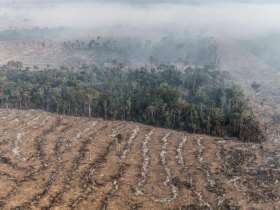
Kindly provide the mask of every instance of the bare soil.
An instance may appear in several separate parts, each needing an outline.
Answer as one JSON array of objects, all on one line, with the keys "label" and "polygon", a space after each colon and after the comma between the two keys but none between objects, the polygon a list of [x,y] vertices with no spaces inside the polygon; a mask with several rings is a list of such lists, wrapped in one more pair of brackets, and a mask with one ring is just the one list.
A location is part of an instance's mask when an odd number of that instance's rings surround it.
[{"label": "bare soil", "polygon": [[246,144],[234,139],[229,140],[201,135],[196,135],[159,128],[150,127],[136,123],[61,116],[40,111],[22,111],[1,109],[0,117],[0,209],[63,209],[131,210],[144,209],[188,210],[217,209],[223,210],[244,209],[273,210],[280,209],[280,147],[269,141],[262,144]]}]

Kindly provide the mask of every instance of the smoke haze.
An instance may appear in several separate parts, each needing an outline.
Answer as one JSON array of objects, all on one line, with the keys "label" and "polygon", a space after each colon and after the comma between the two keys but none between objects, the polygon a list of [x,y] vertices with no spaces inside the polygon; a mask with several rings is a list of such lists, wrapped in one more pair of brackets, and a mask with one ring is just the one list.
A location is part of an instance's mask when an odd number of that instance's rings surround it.
[{"label": "smoke haze", "polygon": [[198,1],[174,1],[177,3],[170,3],[170,1],[153,1],[149,3],[146,1],[137,1],[132,4],[127,1],[113,1],[105,3],[98,1],[91,2],[85,1],[78,3],[75,1],[69,1],[66,3],[62,1],[24,1],[16,2],[0,1],[2,5],[0,12],[1,22],[1,28],[5,28],[5,25],[16,28],[27,27],[47,27],[51,28],[58,27],[62,27],[92,31],[96,31],[119,34],[125,33],[154,34],[161,32],[176,33],[176,34],[188,31],[204,34],[239,37],[257,35],[261,35],[269,33],[276,33],[280,31],[280,13],[280,4],[271,2],[267,3],[263,1],[250,1],[235,3],[229,1],[226,4],[221,1],[209,1],[205,4]]}]

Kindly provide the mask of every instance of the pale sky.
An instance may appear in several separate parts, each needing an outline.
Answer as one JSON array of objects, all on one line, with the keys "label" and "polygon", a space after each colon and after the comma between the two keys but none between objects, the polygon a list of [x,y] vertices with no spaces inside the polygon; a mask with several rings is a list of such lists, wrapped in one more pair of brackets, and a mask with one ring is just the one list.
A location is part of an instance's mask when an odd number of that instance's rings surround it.
[{"label": "pale sky", "polygon": [[122,28],[149,32],[155,31],[182,32],[188,30],[193,30],[201,33],[226,34],[234,36],[248,36],[269,33],[278,33],[280,30],[280,5],[274,1],[250,0],[238,1],[226,0],[160,0],[105,0],[94,0],[90,1],[86,0],[82,1],[72,0],[54,0],[50,1],[38,0],[0,0],[0,19],[1,17],[0,27],[3,28],[1,24],[9,24],[9,21],[14,26],[24,20],[24,24],[29,26],[52,27],[66,27],[93,30],[110,29],[114,30],[119,29],[116,33],[120,32]]}]

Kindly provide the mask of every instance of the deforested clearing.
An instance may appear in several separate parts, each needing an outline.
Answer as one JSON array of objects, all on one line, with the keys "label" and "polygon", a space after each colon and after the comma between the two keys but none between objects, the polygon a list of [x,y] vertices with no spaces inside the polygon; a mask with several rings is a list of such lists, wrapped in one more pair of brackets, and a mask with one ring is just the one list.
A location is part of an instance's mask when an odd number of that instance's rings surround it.
[{"label": "deforested clearing", "polygon": [[121,210],[128,209],[230,209],[277,209],[280,205],[280,181],[279,151],[273,145],[272,141],[267,141],[261,144],[244,143],[234,139],[226,140],[219,138],[147,126],[137,123],[118,121],[108,121],[92,118],[82,118],[58,115],[40,111],[25,111],[1,109],[0,114],[0,175],[0,209],[117,209]]}]

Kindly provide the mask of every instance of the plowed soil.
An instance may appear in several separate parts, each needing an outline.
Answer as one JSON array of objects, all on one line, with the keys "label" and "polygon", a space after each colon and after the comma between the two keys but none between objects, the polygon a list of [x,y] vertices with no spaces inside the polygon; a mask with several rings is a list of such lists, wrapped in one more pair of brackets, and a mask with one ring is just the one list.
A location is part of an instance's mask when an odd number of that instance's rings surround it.
[{"label": "plowed soil", "polygon": [[234,139],[226,140],[218,138],[146,126],[136,123],[61,116],[40,111],[22,111],[1,109],[0,117],[0,209],[65,209],[121,210],[152,209],[156,210],[163,209],[173,210],[178,209],[200,210],[205,209],[246,209],[272,210],[280,209],[280,146],[269,141],[262,144],[247,144]]}]

